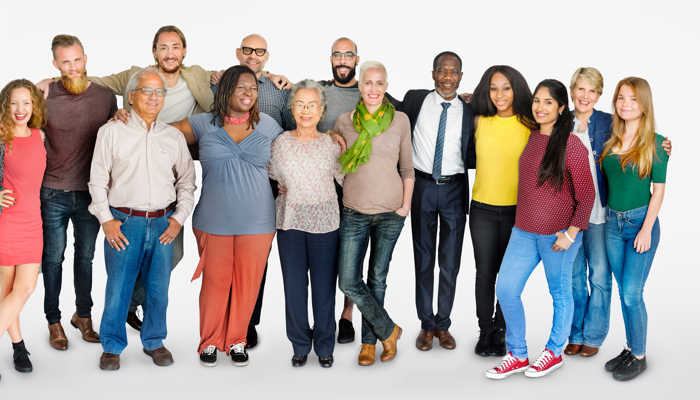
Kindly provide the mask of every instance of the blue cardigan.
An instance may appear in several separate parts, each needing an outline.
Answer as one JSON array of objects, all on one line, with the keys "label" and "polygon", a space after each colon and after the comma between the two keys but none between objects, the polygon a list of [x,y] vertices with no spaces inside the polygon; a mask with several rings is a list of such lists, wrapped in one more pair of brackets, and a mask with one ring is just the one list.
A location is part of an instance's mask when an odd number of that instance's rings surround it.
[{"label": "blue cardigan", "polygon": [[588,128],[588,134],[594,158],[598,185],[599,194],[602,206],[606,207],[608,194],[607,182],[601,170],[599,159],[603,149],[604,143],[609,139],[611,135],[612,115],[601,111],[595,110],[589,119]]}]

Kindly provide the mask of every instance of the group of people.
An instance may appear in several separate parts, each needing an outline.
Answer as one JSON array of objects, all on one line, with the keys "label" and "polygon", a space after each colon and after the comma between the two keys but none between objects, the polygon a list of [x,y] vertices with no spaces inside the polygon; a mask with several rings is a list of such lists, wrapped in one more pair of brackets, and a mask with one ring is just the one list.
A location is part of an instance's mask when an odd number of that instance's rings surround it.
[{"label": "group of people", "polygon": [[[61,351],[69,348],[58,304],[68,221],[73,221],[76,307],[71,323],[87,342],[102,343],[101,370],[117,370],[127,342],[126,324],[140,331],[144,351],[160,367],[174,363],[164,344],[170,273],[183,256],[183,226],[190,213],[200,259],[192,279],[201,277],[199,362],[207,367],[217,365],[217,351],[225,351],[237,367],[249,364],[248,349],[256,345],[269,253],[276,233],[284,288],[287,336],[293,346],[292,366],[303,367],[313,347],[321,367],[332,367],[336,339],[335,284],[346,296],[338,328],[338,343],[354,342],[353,305],[362,313],[360,366],[375,364],[377,340],[382,344],[381,362],[393,360],[403,331],[383,307],[392,252],[410,213],[414,251],[416,312],[421,324],[415,347],[428,352],[436,339],[441,347],[454,350],[457,341],[449,332],[468,214],[476,268],[476,310],[480,331],[474,353],[503,358],[486,376],[498,380],[522,371],[529,377],[545,376],[563,365],[561,354],[594,356],[607,335],[613,277],[618,283],[627,338],[625,350],[604,365],[619,380],[630,380],[645,370],[647,319],[642,293],[659,241],[658,215],[663,198],[670,142],[656,133],[651,90],[646,80],[630,76],[617,83],[611,115],[593,108],[603,92],[603,76],[594,68],[578,68],[568,87],[553,78],[540,82],[533,92],[517,69],[498,65],[488,69],[471,95],[457,93],[462,76],[462,59],[454,52],[444,51],[433,59],[434,90],[409,90],[401,101],[389,95],[387,67],[376,61],[360,62],[356,43],[347,38],[336,39],[331,48],[332,81],[303,80],[293,85],[285,78],[262,71],[270,54],[265,39],[256,34],[244,38],[235,54],[240,64],[219,72],[182,64],[188,47],[183,33],[172,25],[158,29],[152,45],[155,67],[135,68],[106,77],[86,77],[87,56],[78,37],[58,34],[52,41],[53,63],[62,76],[34,84],[24,79],[12,81],[0,92],[0,335],[7,332],[13,341],[15,369],[29,373],[33,368],[19,328],[19,314],[43,271],[50,344]],[[521,295],[528,278],[542,260],[554,306],[552,331],[542,354],[529,363]],[[107,282],[99,335],[92,327],[92,263],[99,226],[105,235],[104,248]],[[195,206],[195,159],[202,163],[202,191]],[[435,310],[434,282],[436,255],[440,270]],[[476,168],[471,201],[467,171]],[[115,94],[124,96],[124,109],[117,109]],[[309,325],[309,286],[314,324]],[[368,270],[363,268],[369,247]]]}]

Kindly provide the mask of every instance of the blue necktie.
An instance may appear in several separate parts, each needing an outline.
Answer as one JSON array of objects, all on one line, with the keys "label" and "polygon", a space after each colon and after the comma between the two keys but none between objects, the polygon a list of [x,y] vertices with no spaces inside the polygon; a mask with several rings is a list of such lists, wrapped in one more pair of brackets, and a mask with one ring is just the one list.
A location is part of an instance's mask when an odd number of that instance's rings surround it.
[{"label": "blue necktie", "polygon": [[441,178],[442,174],[442,161],[444,142],[445,133],[446,129],[447,111],[451,104],[447,102],[441,103],[443,110],[440,116],[437,139],[436,143],[435,154],[433,162],[433,167],[432,176],[435,181],[437,181]]}]

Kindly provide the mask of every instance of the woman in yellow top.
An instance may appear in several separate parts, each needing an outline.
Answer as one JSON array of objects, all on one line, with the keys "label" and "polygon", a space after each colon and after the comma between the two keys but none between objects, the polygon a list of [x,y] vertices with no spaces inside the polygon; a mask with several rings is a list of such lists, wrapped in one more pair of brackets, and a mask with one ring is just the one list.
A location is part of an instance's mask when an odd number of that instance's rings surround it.
[{"label": "woman in yellow top", "polygon": [[506,354],[504,318],[498,303],[494,306],[496,278],[515,222],[518,180],[518,162],[532,130],[537,126],[532,115],[532,94],[523,75],[510,66],[497,65],[489,68],[483,75],[473,94],[471,103],[475,114],[475,139],[477,158],[476,174],[470,210],[469,226],[474,252],[476,271],[475,295],[477,316],[480,329],[479,339],[475,348],[475,353],[485,357],[490,356],[501,357]]}]

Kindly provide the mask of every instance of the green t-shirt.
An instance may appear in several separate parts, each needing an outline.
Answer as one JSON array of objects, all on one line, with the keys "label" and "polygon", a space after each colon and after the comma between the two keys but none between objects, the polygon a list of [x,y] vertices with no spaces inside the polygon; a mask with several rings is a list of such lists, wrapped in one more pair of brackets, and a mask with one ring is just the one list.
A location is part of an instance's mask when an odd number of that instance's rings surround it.
[{"label": "green t-shirt", "polygon": [[609,195],[607,203],[608,207],[616,211],[628,211],[648,205],[651,197],[650,187],[652,182],[657,183],[665,183],[668,159],[668,155],[661,145],[664,140],[663,136],[656,134],[656,158],[652,165],[651,174],[643,179],[639,179],[638,169],[627,166],[623,172],[620,162],[620,158],[617,154],[605,158],[602,163],[602,168],[607,178]]}]

